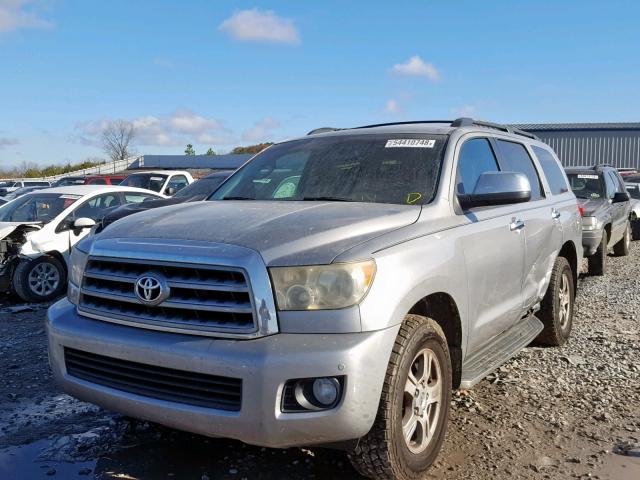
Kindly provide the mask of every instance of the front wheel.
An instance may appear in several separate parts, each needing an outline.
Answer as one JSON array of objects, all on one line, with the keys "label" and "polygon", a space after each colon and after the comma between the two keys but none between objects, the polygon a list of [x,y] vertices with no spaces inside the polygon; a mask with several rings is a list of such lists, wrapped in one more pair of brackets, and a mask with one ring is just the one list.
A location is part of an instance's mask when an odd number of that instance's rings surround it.
[{"label": "front wheel", "polygon": [[603,232],[601,241],[599,246],[596,252],[592,256],[588,257],[588,271],[589,275],[601,276],[605,274],[607,265],[608,241],[608,235],[606,230]]},{"label": "front wheel", "polygon": [[27,302],[41,302],[53,300],[62,294],[66,287],[66,271],[64,265],[58,260],[51,256],[45,255],[30,261],[21,261],[15,269],[13,279],[13,287],[17,295]]},{"label": "front wheel", "polygon": [[440,327],[434,320],[418,315],[407,315],[398,334],[388,366],[377,416],[372,428],[367,435],[360,439],[357,446],[349,455],[352,464],[362,475],[377,479],[400,479],[404,480],[424,478],[425,473],[435,460],[444,441],[451,398],[452,376],[450,357],[446,339]]}]

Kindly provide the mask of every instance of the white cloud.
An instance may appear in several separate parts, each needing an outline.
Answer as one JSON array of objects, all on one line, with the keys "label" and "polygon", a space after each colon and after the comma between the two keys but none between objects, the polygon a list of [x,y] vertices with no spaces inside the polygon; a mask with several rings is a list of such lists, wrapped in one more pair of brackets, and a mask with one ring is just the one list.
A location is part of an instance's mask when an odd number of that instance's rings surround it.
[{"label": "white cloud", "polygon": [[6,147],[17,145],[19,144],[19,140],[17,138],[9,137],[0,137],[0,149],[2,149]]},{"label": "white cloud", "polygon": [[263,11],[255,8],[250,10],[244,10],[234,14],[220,24],[219,30],[228,34],[236,40],[258,42],[279,43],[292,45],[296,45],[300,43],[300,37],[299,33],[291,19],[280,17],[276,15],[273,11]]},{"label": "white cloud", "polygon": [[394,65],[391,70],[394,74],[406,76],[423,76],[428,78],[433,81],[436,81],[440,79],[440,74],[433,64],[425,62],[420,56],[412,56],[407,62]]},{"label": "white cloud", "polygon": [[452,109],[451,111],[455,116],[460,117],[473,117],[477,110],[475,106],[473,105],[466,105],[464,106]]},{"label": "white cloud", "polygon": [[393,99],[389,99],[386,103],[384,111],[387,113],[392,114],[398,114],[403,112],[403,109],[397,101]]},{"label": "white cloud", "polygon": [[258,142],[273,141],[274,130],[280,128],[281,124],[276,120],[270,117],[266,117],[255,123],[254,126],[244,131],[242,135],[242,140],[249,142]]},{"label": "white cloud", "polygon": [[[221,120],[198,115],[189,110],[182,109],[165,116],[155,116],[151,115],[141,116],[128,120],[133,124],[135,133],[134,144],[149,146],[180,146],[189,143],[216,145],[227,145],[235,141],[233,134],[224,124]],[[101,135],[104,129],[115,120],[107,117],[99,120],[81,122],[76,125],[76,131],[71,137],[73,141],[87,145],[100,146],[101,142]]]},{"label": "white cloud", "polygon": [[5,33],[24,28],[46,28],[52,26],[50,22],[39,18],[36,13],[28,9],[28,4],[33,2],[29,0],[0,0],[0,33]]}]

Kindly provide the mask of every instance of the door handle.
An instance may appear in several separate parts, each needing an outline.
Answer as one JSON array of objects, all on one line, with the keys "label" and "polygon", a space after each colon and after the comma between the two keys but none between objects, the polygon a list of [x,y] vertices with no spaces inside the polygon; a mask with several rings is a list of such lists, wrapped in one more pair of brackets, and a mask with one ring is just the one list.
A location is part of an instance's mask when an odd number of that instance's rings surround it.
[{"label": "door handle", "polygon": [[557,210],[554,207],[552,210],[552,218],[555,219],[559,219],[561,215],[561,213]]},{"label": "door handle", "polygon": [[509,225],[510,230],[513,231],[518,231],[522,230],[525,226],[525,222],[524,221],[520,219],[512,218],[511,222]]}]

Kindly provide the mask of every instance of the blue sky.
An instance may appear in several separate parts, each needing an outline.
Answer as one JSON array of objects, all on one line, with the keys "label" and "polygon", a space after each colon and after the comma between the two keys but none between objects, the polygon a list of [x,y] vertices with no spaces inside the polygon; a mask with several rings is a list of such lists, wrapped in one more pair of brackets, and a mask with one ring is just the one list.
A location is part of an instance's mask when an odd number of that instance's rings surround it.
[{"label": "blue sky", "polygon": [[181,153],[186,143],[193,143],[200,154],[209,147],[226,152],[234,146],[297,136],[319,126],[347,126],[396,120],[446,118],[464,115],[502,122],[640,121],[639,2],[466,1],[446,2],[414,2],[332,1],[316,2],[174,1],[0,0],[0,167],[28,161],[46,164],[80,161],[88,157],[104,157],[98,139],[102,127],[117,118],[133,122],[138,132],[135,148],[138,153]]}]

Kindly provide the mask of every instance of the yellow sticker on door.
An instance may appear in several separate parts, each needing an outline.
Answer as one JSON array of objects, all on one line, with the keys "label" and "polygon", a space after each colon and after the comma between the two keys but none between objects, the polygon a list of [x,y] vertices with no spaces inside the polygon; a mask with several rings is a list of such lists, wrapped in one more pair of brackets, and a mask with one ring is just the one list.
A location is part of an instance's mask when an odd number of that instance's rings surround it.
[{"label": "yellow sticker on door", "polygon": [[422,198],[422,194],[418,192],[412,192],[408,193],[406,202],[407,204],[411,204],[415,203],[421,199]]}]

